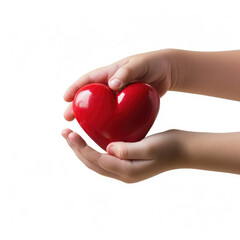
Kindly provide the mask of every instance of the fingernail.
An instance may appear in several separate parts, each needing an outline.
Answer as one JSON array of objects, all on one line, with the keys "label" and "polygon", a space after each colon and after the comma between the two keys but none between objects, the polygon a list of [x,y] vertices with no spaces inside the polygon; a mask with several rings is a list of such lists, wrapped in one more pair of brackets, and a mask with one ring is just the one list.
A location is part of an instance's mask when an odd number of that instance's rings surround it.
[{"label": "fingernail", "polygon": [[111,145],[108,150],[108,152],[109,154],[114,155],[114,147],[115,146]]},{"label": "fingernail", "polygon": [[115,87],[119,87],[120,85],[120,80],[116,78],[112,78],[114,79],[111,79],[109,83],[111,85],[109,86]]}]

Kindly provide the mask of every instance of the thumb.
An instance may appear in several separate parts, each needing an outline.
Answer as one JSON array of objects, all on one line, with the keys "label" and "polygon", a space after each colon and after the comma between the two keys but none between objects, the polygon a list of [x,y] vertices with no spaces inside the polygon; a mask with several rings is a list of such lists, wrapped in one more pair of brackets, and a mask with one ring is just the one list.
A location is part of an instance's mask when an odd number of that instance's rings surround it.
[{"label": "thumb", "polygon": [[122,89],[123,87],[133,81],[143,77],[147,72],[148,70],[148,65],[146,61],[143,61],[143,59],[130,59],[125,65],[121,66],[109,80],[108,83],[110,88],[115,91]]},{"label": "thumb", "polygon": [[147,152],[144,145],[141,141],[139,142],[130,143],[128,142],[115,142],[111,143],[107,146],[106,151],[109,153],[107,154],[113,155],[121,159],[143,159],[147,159]]}]

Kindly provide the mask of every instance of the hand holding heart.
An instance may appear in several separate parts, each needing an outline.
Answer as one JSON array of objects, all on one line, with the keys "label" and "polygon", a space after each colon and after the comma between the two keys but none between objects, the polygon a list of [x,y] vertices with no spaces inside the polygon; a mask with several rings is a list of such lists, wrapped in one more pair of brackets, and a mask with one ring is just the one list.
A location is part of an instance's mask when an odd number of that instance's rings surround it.
[{"label": "hand holding heart", "polygon": [[[167,53],[163,50],[161,51],[152,52],[131,56],[123,59],[107,66],[102,67],[92,71],[86,74],[81,77],[74,83],[69,87],[64,96],[64,100],[70,103],[64,114],[64,116],[67,121],[71,121],[75,118],[72,107],[72,102],[77,91],[82,87],[88,84],[93,83],[101,83],[106,85],[108,84],[111,89],[115,91],[119,91],[124,87],[135,80],[147,83],[154,87],[157,91],[160,97],[161,98],[165,93],[176,85],[176,81],[177,77],[170,61],[170,57],[166,57]],[[113,80],[113,84],[111,84]]]},{"label": "hand holding heart", "polygon": [[81,137],[77,133],[73,132],[69,129],[65,129],[62,133],[63,136],[67,141],[69,145],[73,150],[78,158],[90,169],[102,175],[120,180],[127,183],[134,183],[151,177],[168,170],[179,168],[185,165],[180,142],[181,131],[175,130],[171,130],[144,138],[144,139],[138,142],[132,143],[119,142],[111,143],[107,149],[109,154],[102,154],[89,147]]},{"label": "hand holding heart", "polygon": [[[62,134],[78,157],[86,166],[100,174],[130,183],[137,182],[145,179],[167,170],[179,168],[191,168],[240,174],[240,154],[239,149],[240,133],[205,133],[170,130],[142,139],[150,128],[158,109],[158,98],[154,88],[161,98],[169,90],[198,94],[235,100],[240,101],[239,91],[240,87],[240,69],[239,65],[240,51],[206,52],[180,50],[176,49],[167,49],[131,56],[123,59],[110,65],[97,69],[86,74],[78,80],[65,92],[64,100],[70,103],[64,114],[65,120],[72,121],[76,117],[80,125],[96,143],[106,150],[108,154],[101,154],[90,148],[80,136],[69,129],[63,130]],[[101,99],[106,100],[104,105]],[[85,112],[85,108],[91,110]],[[100,114],[104,112],[104,117]]]},{"label": "hand holding heart", "polygon": [[[156,94],[149,88],[144,86],[139,93],[149,95],[155,100],[149,100],[145,97],[148,100],[139,105],[144,108],[138,111],[140,115],[144,110],[149,109],[150,113],[150,121],[145,121],[145,126],[135,118],[132,123],[129,119],[131,125],[134,130],[130,137],[125,139],[129,142],[120,142],[117,139],[124,139],[119,124],[126,119],[126,115],[120,122],[116,117],[113,121],[115,125],[111,127],[109,122],[108,130],[103,131],[106,121],[100,121],[105,118],[98,114],[100,120],[97,125],[94,111],[92,111],[93,121],[84,112],[84,106],[90,104],[85,102],[77,101],[74,97],[80,88],[87,90],[84,94],[90,94],[93,89],[88,89],[88,84],[99,83],[107,85],[114,91],[118,91],[133,81],[138,81],[147,83],[154,87],[161,98],[175,83],[175,79],[172,79],[173,70],[169,61],[165,55],[165,51],[140,54],[126,58],[107,66],[97,69],[86,74],[77,80],[74,84],[69,87],[64,96],[65,101],[71,102],[64,114],[65,120],[72,121],[77,115],[77,120],[87,133],[103,148],[107,150],[108,154],[101,154],[90,148],[80,136],[69,129],[65,129],[62,134],[74,151],[80,160],[89,168],[105,176],[112,177],[127,182],[136,182],[148,178],[166,170],[178,167],[181,156],[181,151],[178,139],[178,131],[169,131],[148,137],[140,141],[138,141],[144,137],[151,126],[156,116],[158,109],[159,100],[156,99]],[[104,90],[96,84],[99,93],[105,96],[106,109],[101,103],[99,106],[109,118],[113,118],[109,114],[115,107],[113,98],[108,90]],[[84,116],[76,114],[78,106],[81,106],[81,110]],[[135,102],[141,102],[141,95],[135,95]],[[109,139],[116,139],[116,141],[109,144]],[[96,132],[90,130],[94,124]],[[130,117],[133,109],[127,111]],[[135,84],[128,86],[134,89]],[[83,117],[89,118],[87,123]],[[123,112],[127,110],[123,105]],[[138,142],[129,143],[130,140]],[[97,103],[93,99],[93,105]],[[142,130],[137,133],[136,129]],[[134,102],[131,98],[127,100]],[[127,129],[128,134],[130,129]],[[74,106],[72,102],[74,99]]]}]

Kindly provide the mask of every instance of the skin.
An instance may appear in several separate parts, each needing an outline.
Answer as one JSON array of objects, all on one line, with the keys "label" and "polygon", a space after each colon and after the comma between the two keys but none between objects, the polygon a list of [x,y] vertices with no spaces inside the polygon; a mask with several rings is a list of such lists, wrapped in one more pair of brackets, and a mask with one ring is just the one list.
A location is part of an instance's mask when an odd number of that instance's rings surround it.
[{"label": "skin", "polygon": [[[134,183],[151,177],[168,170],[183,168],[191,168],[240,174],[240,133],[199,133],[177,130],[171,130],[153,135],[135,143],[115,142],[108,145],[106,154],[102,154],[89,147],[83,139],[76,133],[69,129],[64,129],[62,134],[79,159],[89,168],[102,175],[120,180],[127,183]],[[125,86],[135,80],[142,81],[151,84],[158,92],[160,97],[164,95],[167,91],[178,91],[206,95],[240,101],[240,51],[210,52],[199,52],[171,49],[162,50],[139,54],[128,57],[109,65],[92,71],[81,77],[69,87],[64,96],[65,101],[70,103],[64,114],[65,119],[70,121],[74,120],[74,116],[71,105],[75,94],[79,89],[86,84],[97,82],[108,84],[112,90],[117,91]],[[111,85],[112,79],[117,79],[118,85]]]}]

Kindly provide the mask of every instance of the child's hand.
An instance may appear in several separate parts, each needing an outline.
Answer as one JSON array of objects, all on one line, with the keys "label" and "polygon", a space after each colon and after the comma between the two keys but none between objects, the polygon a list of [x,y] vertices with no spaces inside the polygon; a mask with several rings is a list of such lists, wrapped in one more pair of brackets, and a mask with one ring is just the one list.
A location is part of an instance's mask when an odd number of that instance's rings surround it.
[{"label": "child's hand", "polygon": [[[123,59],[110,65],[94,70],[90,72],[79,78],[76,82],[72,84],[66,92],[64,96],[65,101],[72,102],[75,94],[81,87],[87,84],[95,82],[101,83],[108,84],[112,90],[117,91],[121,89],[128,84],[136,80],[145,82],[151,84],[158,92],[160,97],[166,93],[171,87],[175,85],[175,72],[177,72],[173,69],[175,65],[170,63],[169,52],[170,54],[171,50],[160,50],[158,51],[145,53],[132,56]],[[69,106],[66,110],[64,116],[66,120],[70,121],[74,119],[74,117],[71,102]]]},{"label": "child's hand", "polygon": [[107,148],[108,154],[102,154],[89,147],[81,137],[76,133],[68,129],[64,129],[62,134],[79,159],[89,168],[102,175],[120,180],[127,183],[134,183],[151,177],[165,171],[182,167],[184,166],[183,159],[183,149],[179,140],[179,135],[181,131],[176,130],[172,130],[150,136],[138,142],[133,143],[119,142],[110,143]]},{"label": "child's hand", "polygon": [[108,154],[102,154],[89,147],[81,137],[77,134],[68,129],[64,129],[62,134],[79,159],[88,167],[100,174],[120,180],[127,183],[134,183],[151,177],[168,170],[183,168],[191,168],[225,172],[240,174],[240,150],[239,146],[240,138],[240,133],[209,133],[191,132],[176,130],[171,130],[150,136],[138,142],[133,143],[121,142],[114,142],[109,144],[107,148]]}]

